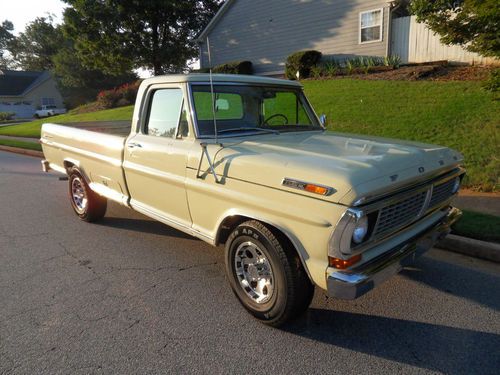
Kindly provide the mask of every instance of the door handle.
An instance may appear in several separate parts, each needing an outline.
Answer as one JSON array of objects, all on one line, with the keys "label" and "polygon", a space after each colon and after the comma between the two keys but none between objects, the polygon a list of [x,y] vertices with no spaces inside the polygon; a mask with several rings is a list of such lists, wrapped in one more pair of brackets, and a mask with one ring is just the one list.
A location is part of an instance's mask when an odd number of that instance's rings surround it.
[{"label": "door handle", "polygon": [[129,143],[127,145],[128,148],[142,148],[142,145],[140,143],[136,143],[133,142]]}]

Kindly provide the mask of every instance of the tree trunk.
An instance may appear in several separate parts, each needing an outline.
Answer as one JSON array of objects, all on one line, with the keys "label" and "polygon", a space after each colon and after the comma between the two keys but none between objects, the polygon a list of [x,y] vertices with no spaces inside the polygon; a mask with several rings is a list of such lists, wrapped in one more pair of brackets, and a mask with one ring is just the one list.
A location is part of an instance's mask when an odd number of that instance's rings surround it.
[{"label": "tree trunk", "polygon": [[153,18],[152,23],[151,21],[152,35],[152,55],[154,74],[155,76],[163,74],[162,64],[161,63],[159,51],[159,35],[158,28],[159,24],[157,19]]}]

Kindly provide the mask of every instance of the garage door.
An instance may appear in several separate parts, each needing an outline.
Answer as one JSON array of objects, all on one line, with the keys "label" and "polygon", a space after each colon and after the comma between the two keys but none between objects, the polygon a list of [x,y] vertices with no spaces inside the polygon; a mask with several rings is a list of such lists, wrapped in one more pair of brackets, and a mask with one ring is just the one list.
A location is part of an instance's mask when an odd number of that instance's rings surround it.
[{"label": "garage door", "polygon": [[14,118],[32,118],[34,114],[35,110],[34,106],[26,102],[21,102],[9,103],[3,102],[5,103],[0,103],[0,112],[11,112],[15,113]]}]

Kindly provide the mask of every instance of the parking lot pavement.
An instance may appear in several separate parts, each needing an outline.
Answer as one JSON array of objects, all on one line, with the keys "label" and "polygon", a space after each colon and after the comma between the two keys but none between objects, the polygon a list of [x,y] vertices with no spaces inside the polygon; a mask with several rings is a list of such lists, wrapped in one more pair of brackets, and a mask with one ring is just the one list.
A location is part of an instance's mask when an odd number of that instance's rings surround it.
[{"label": "parking lot pavement", "polygon": [[0,374],[82,373],[268,373],[272,374],[333,373],[418,373],[495,374],[500,367],[500,265],[434,249],[408,269],[367,295],[355,301],[330,300],[318,289],[312,304],[305,317],[282,329],[273,329],[260,324],[248,315],[233,296],[225,277],[222,251],[122,207],[111,204],[106,218],[96,225],[79,221],[72,211],[67,196],[67,181],[59,181],[56,174],[42,174],[39,159],[0,152]]}]

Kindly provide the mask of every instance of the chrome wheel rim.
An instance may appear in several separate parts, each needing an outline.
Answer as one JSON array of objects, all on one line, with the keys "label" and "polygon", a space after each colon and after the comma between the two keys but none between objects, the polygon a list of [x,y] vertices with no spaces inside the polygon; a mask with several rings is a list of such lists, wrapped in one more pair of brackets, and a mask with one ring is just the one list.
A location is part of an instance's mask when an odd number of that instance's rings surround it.
[{"label": "chrome wheel rim", "polygon": [[268,302],[272,297],[274,290],[274,279],[271,264],[263,251],[254,243],[249,241],[240,244],[236,250],[234,262],[235,266],[236,275],[241,287],[250,298],[256,303],[261,304]]},{"label": "chrome wheel rim", "polygon": [[71,186],[71,197],[75,207],[76,211],[80,214],[85,212],[88,202],[86,194],[85,189],[81,180],[79,177],[75,177],[72,181]]}]

